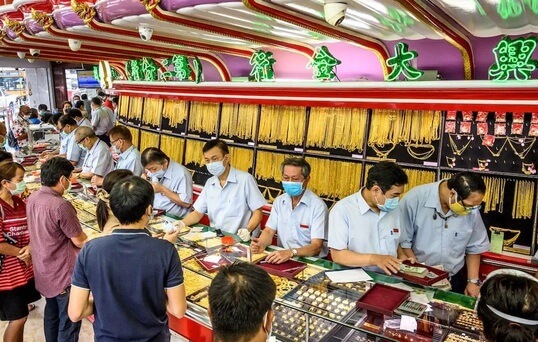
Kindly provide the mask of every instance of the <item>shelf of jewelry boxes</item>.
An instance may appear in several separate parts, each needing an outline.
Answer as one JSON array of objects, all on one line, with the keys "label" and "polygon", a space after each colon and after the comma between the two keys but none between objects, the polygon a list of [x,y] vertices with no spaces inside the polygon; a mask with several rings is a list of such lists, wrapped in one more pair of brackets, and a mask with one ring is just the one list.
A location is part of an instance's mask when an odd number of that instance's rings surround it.
[{"label": "shelf of jewelry boxes", "polygon": [[[314,258],[298,258],[297,260],[306,263],[306,268],[292,278],[271,275],[277,286],[273,332],[279,341],[374,341],[378,338],[389,341],[479,341],[478,334],[480,327],[475,325],[466,328],[453,324],[461,314],[474,317],[470,308],[475,306],[472,298],[428,287],[423,287],[403,282],[401,278],[391,277],[369,272],[372,281],[349,283],[332,283],[324,272],[328,270],[340,270],[345,268],[326,260]],[[216,272],[209,272],[201,266],[200,259],[218,252],[222,246],[220,238],[215,236],[212,228],[204,227],[200,232],[191,232],[181,237],[177,245],[184,272],[187,300],[189,309],[187,314],[203,325],[211,327],[207,315],[209,285]],[[372,287],[374,283],[390,284],[413,292],[412,298],[418,302],[404,302],[403,309],[411,310],[407,315],[417,315],[422,318],[415,320],[420,333],[414,333],[400,329],[401,320],[399,315],[388,317],[373,315],[363,309],[357,311],[356,303],[366,291]],[[432,310],[428,313],[422,313],[428,307],[424,304],[428,302]],[[266,252],[279,249],[272,246]],[[234,236],[236,244],[240,244],[238,238]]]}]

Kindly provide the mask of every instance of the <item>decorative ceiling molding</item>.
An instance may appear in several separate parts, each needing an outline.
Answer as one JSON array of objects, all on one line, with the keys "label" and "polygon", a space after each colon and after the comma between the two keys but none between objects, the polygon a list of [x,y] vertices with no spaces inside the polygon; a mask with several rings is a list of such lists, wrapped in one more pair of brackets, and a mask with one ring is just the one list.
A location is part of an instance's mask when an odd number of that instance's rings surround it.
[{"label": "decorative ceiling molding", "polygon": [[[165,47],[160,44],[152,43],[153,44],[140,42],[141,43],[130,42],[126,44],[125,40],[110,38],[105,38],[74,33],[74,32],[59,29],[55,24],[47,26],[46,30],[50,35],[68,39],[75,39],[82,40],[84,44],[92,42],[101,45],[105,44],[105,49],[122,47],[119,49],[125,52],[142,56],[151,56],[155,58],[167,58],[176,54],[181,54],[189,57],[193,57],[197,56],[213,65],[217,70],[224,81],[231,81],[231,74],[224,61],[218,56],[212,53],[205,51],[198,51],[194,49],[173,47]],[[37,22],[50,23],[52,16],[41,12],[33,11],[32,16]],[[50,19],[47,19],[43,16],[48,16]]]},{"label": "decorative ceiling molding", "polygon": [[464,71],[464,77],[466,80],[470,80],[474,79],[475,67],[473,51],[470,41],[466,35],[455,26],[443,19],[441,13],[437,13],[432,7],[426,8],[421,5],[416,0],[395,0],[428,26],[461,52],[463,61]]},{"label": "decorative ceiling molding", "polygon": [[284,38],[277,38],[262,34],[239,30],[229,26],[220,25],[200,20],[165,10],[159,6],[161,0],[140,0],[145,6],[148,12],[155,18],[162,21],[169,22],[174,24],[193,28],[224,36],[236,38],[267,46],[274,47],[297,52],[309,58],[313,56],[315,49],[310,45],[294,41]]},{"label": "decorative ceiling molding", "polygon": [[262,0],[242,0],[247,7],[253,10],[278,19],[283,20],[308,30],[312,31],[344,41],[346,41],[372,51],[379,59],[384,76],[388,75],[389,70],[385,63],[390,56],[384,43],[377,39],[343,28],[333,26],[322,20],[300,13],[292,11],[281,5]]},{"label": "decorative ceiling molding", "polygon": [[[71,3],[74,11],[84,22],[87,26],[95,30],[114,34],[118,34],[140,40],[138,31],[103,23],[97,20],[95,9],[86,2],[77,2],[76,0],[72,0]],[[216,53],[223,53],[246,58],[250,58],[254,51],[252,49],[226,46],[227,45],[219,45],[197,42],[194,40],[188,40],[170,37],[153,33],[152,41],[160,42],[204,50]]]}]

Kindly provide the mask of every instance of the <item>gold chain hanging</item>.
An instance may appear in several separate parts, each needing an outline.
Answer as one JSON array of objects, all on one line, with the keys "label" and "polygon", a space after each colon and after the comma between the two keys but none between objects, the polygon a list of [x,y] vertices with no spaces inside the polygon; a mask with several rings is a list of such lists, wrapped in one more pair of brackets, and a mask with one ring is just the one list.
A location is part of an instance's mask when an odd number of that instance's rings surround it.
[{"label": "gold chain hanging", "polygon": [[161,137],[160,145],[160,149],[172,159],[177,162],[183,164],[183,152],[185,144],[185,139],[172,136],[164,135],[164,133]]},{"label": "gold chain hanging", "polygon": [[[340,161],[322,158],[307,157],[306,160],[311,164],[311,179],[309,183],[309,188],[320,196],[328,196],[328,198],[343,198],[359,190],[362,171],[362,164],[350,162]],[[333,175],[347,175],[344,177],[336,177]]]},{"label": "gold chain hanging", "polygon": [[302,145],[303,141],[305,127],[306,111],[306,107],[267,105],[263,105],[262,108],[259,133],[258,137],[260,141],[271,143],[279,141],[286,144],[295,145]]},{"label": "gold chain hanging", "polygon": [[169,119],[169,126],[173,127],[173,128],[177,127],[186,120],[188,111],[188,101],[176,100],[168,100],[168,99],[164,101],[163,108],[163,117]]},{"label": "gold chain hanging", "polygon": [[200,141],[192,139],[187,141],[186,145],[185,160],[185,164],[193,163],[196,165],[200,166],[204,165],[203,159],[203,155],[202,150],[205,143],[204,141]]},{"label": "gold chain hanging", "polygon": [[253,163],[253,150],[249,149],[236,147],[230,145],[229,148],[231,159],[231,165],[237,169],[247,172],[249,172],[249,168],[251,168]]},{"label": "gold chain hanging", "polygon": [[272,179],[276,181],[280,181],[282,177],[280,166],[284,159],[289,156],[284,154],[264,151],[258,151],[257,154],[256,170],[255,175],[257,179],[261,179],[265,180]]},{"label": "gold chain hanging", "polygon": [[129,112],[128,118],[131,120],[140,120],[143,109],[143,105],[144,99],[141,97],[131,97],[130,99]]},{"label": "gold chain hanging", "polygon": [[236,136],[242,139],[253,139],[254,133],[256,129],[257,122],[258,106],[254,105],[234,104],[224,103],[222,107],[221,117],[220,134],[231,137]]},{"label": "gold chain hanging", "polygon": [[159,134],[155,133],[153,133],[142,130],[141,133],[141,138],[140,147],[141,151],[143,151],[147,148],[149,147],[153,147],[157,148],[159,143]]},{"label": "gold chain hanging", "polygon": [[126,117],[128,117],[129,109],[129,102],[130,97],[128,96],[123,95],[119,97],[118,110],[119,116]]},{"label": "gold chain hanging", "polygon": [[219,103],[201,102],[192,102],[191,104],[189,124],[189,131],[202,132],[209,134],[214,134],[216,131],[219,109]]},{"label": "gold chain hanging", "polygon": [[530,219],[532,216],[533,207],[535,196],[534,194],[535,190],[535,185],[533,181],[516,180],[515,184],[514,201],[513,200],[512,217],[515,219]]},{"label": "gold chain hanging", "polygon": [[145,101],[142,122],[144,125],[159,126],[160,124],[161,115],[163,110],[163,99],[153,98],[147,98]]}]

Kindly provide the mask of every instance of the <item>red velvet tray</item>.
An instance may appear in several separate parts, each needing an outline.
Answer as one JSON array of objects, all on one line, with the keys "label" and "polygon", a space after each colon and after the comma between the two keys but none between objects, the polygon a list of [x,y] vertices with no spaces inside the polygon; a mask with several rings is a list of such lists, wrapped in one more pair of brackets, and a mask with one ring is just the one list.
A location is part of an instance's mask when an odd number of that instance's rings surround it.
[{"label": "red velvet tray", "polygon": [[207,254],[204,254],[199,256],[195,256],[196,261],[208,272],[214,272],[218,270],[223,266],[225,266],[231,264],[231,262],[226,258],[222,256],[221,257],[220,261],[218,263],[214,263],[210,262],[204,260],[204,258],[208,256]]},{"label": "red velvet tray", "polygon": [[438,277],[430,278],[426,276],[423,278],[418,277],[408,274],[400,272],[397,273],[398,276],[410,282],[418,284],[430,286],[444,279],[448,278],[448,272],[432,267],[421,264],[412,264],[408,261],[402,262],[407,265],[422,267],[428,269],[428,271],[434,273]]},{"label": "red velvet tray", "polygon": [[410,292],[405,290],[381,284],[374,284],[356,303],[357,308],[362,308],[385,315],[390,316],[394,315],[394,310],[400,306],[404,301],[410,297]]},{"label": "red velvet tray", "polygon": [[154,217],[155,217],[165,214],[165,210],[159,209],[153,209],[153,213]]},{"label": "red velvet tray", "polygon": [[35,156],[27,156],[29,157],[24,157],[24,159],[21,164],[24,166],[29,166],[34,164],[38,161],[39,157]]},{"label": "red velvet tray", "polygon": [[267,263],[262,260],[257,265],[265,270],[269,273],[274,275],[283,277],[288,278],[293,278],[308,266],[304,263],[293,260],[289,260],[283,263],[279,264],[273,264]]}]

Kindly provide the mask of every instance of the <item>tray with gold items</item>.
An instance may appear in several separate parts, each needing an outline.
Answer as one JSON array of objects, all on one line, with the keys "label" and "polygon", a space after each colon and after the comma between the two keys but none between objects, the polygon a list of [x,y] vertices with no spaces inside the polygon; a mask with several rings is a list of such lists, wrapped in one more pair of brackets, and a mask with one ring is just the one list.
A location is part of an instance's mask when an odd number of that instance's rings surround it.
[{"label": "tray with gold items", "polygon": [[[265,258],[267,254],[266,252],[259,253],[255,254],[252,254],[249,246],[238,243],[230,246],[223,246],[221,249],[221,253],[227,257],[232,262],[236,261],[247,262],[255,263]],[[250,260],[248,259],[250,255]]]},{"label": "tray with gold items", "polygon": [[[306,314],[285,306],[278,304],[274,306],[274,318],[272,326],[274,335],[276,335],[278,340],[288,342],[306,341]],[[309,337],[308,341],[312,341],[316,342],[320,341],[336,324],[318,317],[312,316],[310,317],[309,332]]]},{"label": "tray with gold items", "polygon": [[183,246],[179,246],[181,247],[177,248],[180,259],[182,262],[201,252],[201,250],[197,250],[187,247]]},{"label": "tray with gold items", "polygon": [[450,329],[447,334],[442,341],[445,342],[479,342],[483,341],[478,334],[475,334],[467,332],[460,331],[456,329]]},{"label": "tray with gold items", "polygon": [[315,266],[306,264],[308,266],[304,269],[293,278],[296,279],[300,281],[305,281],[319,274],[325,270]]},{"label": "tray with gold items", "polygon": [[182,266],[191,270],[202,274],[210,278],[214,278],[216,274],[217,273],[212,273],[208,272],[200,265],[198,261],[197,261],[193,258],[192,258],[182,262]]},{"label": "tray with gold items", "polygon": [[270,277],[272,278],[276,285],[276,296],[277,298],[281,298],[283,297],[297,286],[298,286],[298,283],[292,280],[286,278],[273,275],[269,274]]},{"label": "tray with gold items", "polygon": [[200,306],[206,309],[210,308],[209,307],[208,296],[208,287],[201,289],[198,291],[191,294],[186,297],[187,301],[191,302]]},{"label": "tray with gold items", "polygon": [[195,256],[194,258],[202,267],[205,271],[210,272],[214,272],[218,270],[222,267],[228,265],[232,263],[226,256],[220,253],[220,251],[216,251],[211,253],[203,254]]},{"label": "tray with gold items", "polygon": [[96,216],[89,213],[85,211],[81,210],[77,210],[77,216],[80,222],[87,224],[90,224],[95,223],[96,217]]},{"label": "tray with gold items", "polygon": [[208,287],[211,283],[211,279],[192,271],[187,269],[183,269],[183,273],[186,296],[188,296],[204,288]]},{"label": "tray with gold items", "polygon": [[477,333],[483,331],[483,326],[476,313],[471,311],[465,310],[461,311],[456,320],[453,324],[454,327],[468,331]]}]

